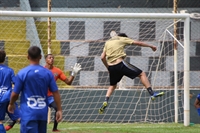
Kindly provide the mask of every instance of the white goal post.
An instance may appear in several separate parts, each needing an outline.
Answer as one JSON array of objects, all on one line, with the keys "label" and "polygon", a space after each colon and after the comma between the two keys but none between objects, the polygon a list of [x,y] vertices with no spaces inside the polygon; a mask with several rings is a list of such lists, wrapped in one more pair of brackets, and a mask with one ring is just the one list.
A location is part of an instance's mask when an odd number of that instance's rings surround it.
[{"label": "white goal post", "polygon": [[[189,58],[190,44],[189,34],[190,30],[190,15],[186,13],[184,14],[163,13],[101,13],[81,12],[39,12],[13,11],[0,11],[0,16],[3,17],[50,17],[55,18],[59,17],[66,18],[103,18],[122,19],[132,18],[139,19],[161,19],[159,18],[168,19],[182,19],[184,22],[184,81],[183,79],[184,85],[184,125],[189,127],[190,123],[190,106],[189,101],[190,101],[189,97],[190,85],[189,79],[190,81],[190,56]],[[174,95],[178,97],[178,93]],[[175,117],[179,115],[175,114]]]}]

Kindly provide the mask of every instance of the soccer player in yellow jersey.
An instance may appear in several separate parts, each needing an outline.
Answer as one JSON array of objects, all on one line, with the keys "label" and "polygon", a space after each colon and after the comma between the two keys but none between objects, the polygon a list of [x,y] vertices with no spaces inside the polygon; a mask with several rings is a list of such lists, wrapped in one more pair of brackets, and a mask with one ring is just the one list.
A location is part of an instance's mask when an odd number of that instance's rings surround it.
[{"label": "soccer player in yellow jersey", "polygon": [[164,92],[162,92],[158,93],[153,91],[150,84],[145,72],[144,72],[135,66],[123,60],[126,56],[126,54],[124,51],[124,47],[127,45],[137,45],[150,48],[154,51],[156,51],[157,47],[153,45],[148,44],[143,42],[133,40],[129,38],[128,37],[125,33],[119,33],[118,35],[114,36],[106,42],[102,53],[101,55],[101,59],[104,65],[105,65],[109,72],[110,81],[110,85],[107,91],[105,100],[99,110],[100,115],[101,114],[104,113],[105,108],[108,106],[108,101],[110,96],[117,86],[117,83],[121,80],[123,76],[126,76],[132,79],[136,78],[134,77],[139,77],[141,81],[151,96],[151,99],[154,100],[155,98],[156,97],[164,95]]}]

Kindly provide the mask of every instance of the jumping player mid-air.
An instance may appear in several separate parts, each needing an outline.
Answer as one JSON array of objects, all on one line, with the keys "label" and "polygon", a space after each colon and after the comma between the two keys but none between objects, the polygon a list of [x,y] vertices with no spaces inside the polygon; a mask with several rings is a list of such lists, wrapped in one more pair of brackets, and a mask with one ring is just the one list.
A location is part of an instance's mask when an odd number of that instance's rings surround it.
[{"label": "jumping player mid-air", "polygon": [[112,38],[110,39],[105,43],[103,51],[101,55],[101,59],[103,63],[108,70],[109,71],[110,85],[107,91],[106,95],[105,100],[99,110],[100,115],[101,114],[104,113],[105,108],[108,106],[108,101],[111,95],[117,86],[117,83],[121,80],[123,76],[126,76],[132,79],[139,77],[141,81],[149,93],[153,101],[155,98],[156,97],[164,95],[164,92],[162,92],[158,93],[153,91],[150,84],[145,72],[144,72],[135,66],[125,61],[124,58],[126,57],[126,53],[124,51],[125,46],[128,45],[138,45],[144,47],[148,47],[152,49],[154,51],[156,51],[157,47],[146,43],[130,39],[125,33],[119,33],[118,36],[115,32],[111,32],[111,34],[110,34]]}]

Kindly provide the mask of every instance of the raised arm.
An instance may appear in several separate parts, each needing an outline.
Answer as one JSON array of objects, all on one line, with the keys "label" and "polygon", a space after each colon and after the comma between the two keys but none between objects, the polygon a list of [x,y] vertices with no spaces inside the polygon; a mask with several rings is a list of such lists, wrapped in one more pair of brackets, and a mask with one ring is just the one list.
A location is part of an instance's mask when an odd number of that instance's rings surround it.
[{"label": "raised arm", "polygon": [[143,47],[149,47],[154,51],[158,50],[157,49],[157,47],[153,45],[148,44],[140,41],[135,41],[132,43]]},{"label": "raised arm", "polygon": [[[72,72],[69,78],[67,78],[63,81],[68,85],[71,85],[77,73],[82,69],[80,64],[79,63],[75,63],[75,65],[70,68],[72,68]],[[66,77],[65,74],[64,77]],[[64,73],[63,72],[63,74],[64,74]]]}]

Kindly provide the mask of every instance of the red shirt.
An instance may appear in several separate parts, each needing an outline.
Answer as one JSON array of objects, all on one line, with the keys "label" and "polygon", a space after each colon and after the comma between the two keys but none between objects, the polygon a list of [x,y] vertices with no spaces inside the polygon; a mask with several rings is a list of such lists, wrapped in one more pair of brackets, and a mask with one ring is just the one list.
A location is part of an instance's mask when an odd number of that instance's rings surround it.
[{"label": "red shirt", "polygon": [[[61,70],[58,68],[53,66],[53,68],[49,70],[53,73],[55,81],[57,81],[57,79],[59,79],[63,81],[65,81],[67,77],[65,75],[62,70]],[[52,96],[53,95],[51,91],[48,90],[48,96]]]}]

